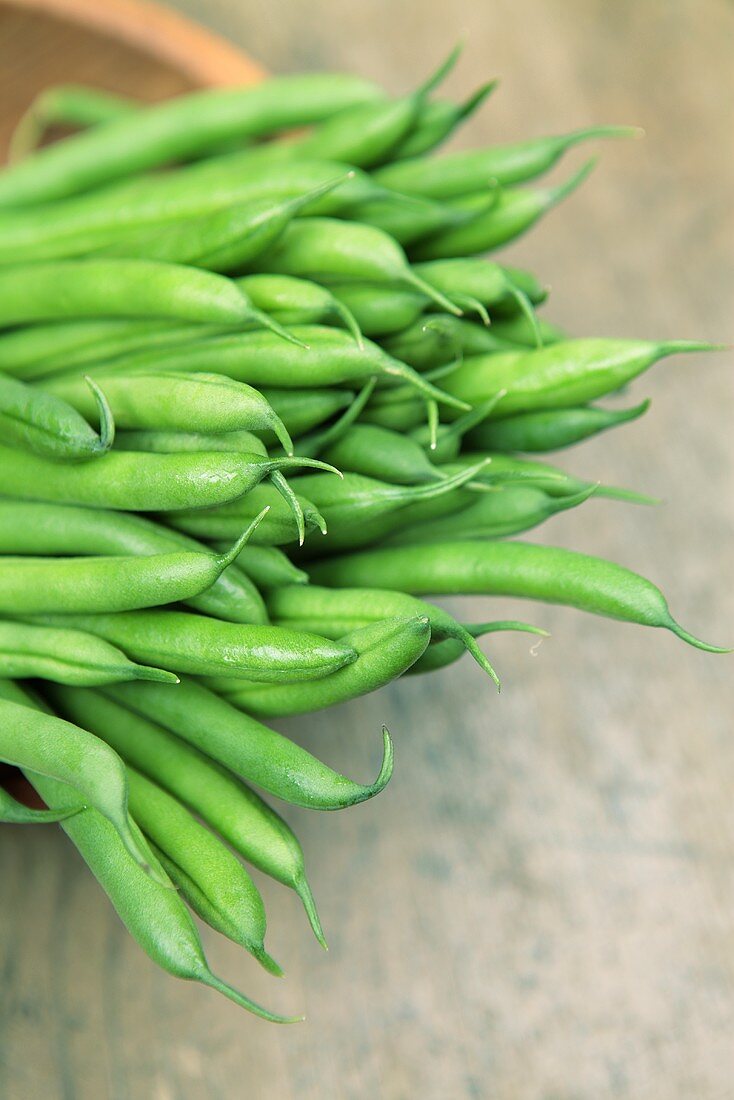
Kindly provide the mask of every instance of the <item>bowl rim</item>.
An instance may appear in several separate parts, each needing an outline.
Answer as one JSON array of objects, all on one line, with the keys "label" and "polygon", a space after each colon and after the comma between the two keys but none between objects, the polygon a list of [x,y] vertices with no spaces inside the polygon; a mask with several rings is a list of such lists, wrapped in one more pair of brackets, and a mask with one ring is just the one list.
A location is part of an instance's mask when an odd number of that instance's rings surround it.
[{"label": "bowl rim", "polygon": [[169,65],[199,86],[224,86],[253,84],[265,78],[267,72],[246,53],[215,32],[178,12],[152,0],[0,0],[0,8],[43,14],[65,21],[79,24],[110,38],[117,39]]}]

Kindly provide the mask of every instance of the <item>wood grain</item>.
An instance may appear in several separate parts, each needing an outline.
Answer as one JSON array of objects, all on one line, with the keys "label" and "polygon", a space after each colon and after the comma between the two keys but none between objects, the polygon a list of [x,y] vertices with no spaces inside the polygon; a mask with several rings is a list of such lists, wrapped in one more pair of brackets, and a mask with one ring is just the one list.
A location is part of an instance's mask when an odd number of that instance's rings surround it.
[{"label": "wood grain", "polygon": [[[57,831],[5,829],[0,833],[0,1095],[6,1100],[209,1100],[242,1095],[251,1100],[464,1100],[729,1100],[734,1094],[734,763],[732,662],[693,652],[671,637],[564,611],[501,601],[495,610],[529,616],[554,633],[533,657],[526,638],[495,638],[490,651],[505,679],[499,698],[469,661],[428,681],[416,679],[332,712],[282,724],[290,734],[348,773],[364,779],[376,768],[382,720],[396,738],[396,778],[379,800],[335,816],[285,810],[301,837],[332,951],[326,957],[310,938],[298,905],[282,888],[265,883],[270,948],[287,969],[287,982],[275,983],[229,945],[205,936],[215,967],[275,1007],[308,1011],[307,1025],[280,1030],[251,1020],[211,994],[161,975],[130,941],[71,848]],[[646,141],[603,146],[599,168],[580,194],[506,255],[537,270],[553,287],[547,314],[581,333],[732,339],[732,121],[734,9],[722,0],[616,0],[517,0],[344,4],[334,0],[278,0],[244,6],[232,0],[187,1],[178,7],[208,19],[276,71],[330,66],[357,69],[399,91],[417,83],[462,30],[468,46],[450,90],[464,94],[486,77],[501,75],[502,89],[461,139],[466,144],[551,132],[594,121],[640,123]],[[597,500],[550,522],[542,537],[630,564],[663,584],[681,621],[715,641],[732,642],[734,629],[732,558],[734,475],[731,355],[672,360],[636,385],[628,399],[654,398],[649,418],[569,454],[566,465],[581,474],[641,488],[666,499],[665,507],[644,511]],[[456,602],[468,620],[487,617],[489,601]],[[579,151],[554,178],[582,161]]]}]

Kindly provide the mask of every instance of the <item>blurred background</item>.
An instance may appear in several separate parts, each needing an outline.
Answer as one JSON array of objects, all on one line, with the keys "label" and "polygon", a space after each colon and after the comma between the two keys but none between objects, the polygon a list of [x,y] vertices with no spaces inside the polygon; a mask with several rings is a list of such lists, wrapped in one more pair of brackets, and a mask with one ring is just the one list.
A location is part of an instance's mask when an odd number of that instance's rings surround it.
[{"label": "blurred background", "polygon": [[[724,1100],[734,1095],[734,699],[732,658],[701,655],[670,636],[554,609],[497,601],[496,613],[527,617],[553,633],[536,652],[522,636],[494,638],[490,653],[504,680],[499,698],[469,659],[427,680],[418,677],[348,706],[280,726],[333,765],[365,780],[377,767],[383,721],[397,742],[395,779],[379,799],[335,816],[285,809],[300,836],[331,949],[326,957],[311,937],[295,897],[271,882],[261,882],[270,915],[269,945],[288,973],[279,986],[233,946],[204,933],[213,968],[276,1009],[308,1012],[307,1024],[286,1029],[265,1026],[205,990],[174,982],[141,955],[62,834],[43,830],[3,829],[0,838],[0,1097],[50,1100],[248,1098],[595,1100],[648,1097]],[[465,54],[445,90],[462,97],[487,78],[501,77],[501,87],[454,144],[512,141],[598,122],[639,124],[645,139],[600,145],[600,165],[579,193],[504,255],[533,269],[553,288],[544,314],[576,334],[732,340],[734,288],[734,6],[724,0],[457,0],[369,0],[178,0],[172,6],[227,36],[271,72],[347,68],[381,81],[394,93],[412,89],[461,37]],[[732,354],[666,360],[633,387],[632,399],[653,398],[647,418],[562,456],[560,463],[584,477],[630,486],[663,498],[664,506],[644,509],[598,500],[550,521],[541,538],[615,559],[661,583],[679,620],[711,641],[734,644],[734,459]],[[488,601],[458,605],[467,620],[487,618]],[[570,155],[552,179],[561,179],[589,153]]]}]

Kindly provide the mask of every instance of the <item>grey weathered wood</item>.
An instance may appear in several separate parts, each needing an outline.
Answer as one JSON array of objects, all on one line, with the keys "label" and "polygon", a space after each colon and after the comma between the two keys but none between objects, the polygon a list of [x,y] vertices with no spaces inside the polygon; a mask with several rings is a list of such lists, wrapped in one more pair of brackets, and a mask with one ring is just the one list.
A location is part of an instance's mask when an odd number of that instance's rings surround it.
[{"label": "grey weathered wood", "polygon": [[[230,945],[205,936],[217,968],[275,1007],[308,1010],[307,1025],[280,1030],[252,1020],[207,991],[173,982],[139,954],[63,837],[41,829],[0,831],[0,1095],[10,1100],[262,1098],[576,1100],[654,1097],[724,1100],[734,1094],[734,763],[732,662],[689,650],[670,636],[503,600],[501,608],[528,615],[554,633],[533,658],[527,638],[495,638],[490,649],[505,680],[499,699],[469,660],[430,680],[417,679],[327,714],[283,724],[305,744],[351,774],[367,777],[376,765],[381,721],[396,735],[396,776],[381,799],[338,816],[286,811],[302,838],[332,952],[326,957],[310,938],[298,905],[282,888],[263,884],[271,922],[270,946],[289,974],[279,985]],[[648,132],[645,142],[604,145],[598,170],[579,195],[507,255],[532,265],[554,288],[548,314],[580,333],[732,339],[732,67],[734,8],[723,2],[516,0],[348,4],[332,0],[258,5],[192,0],[178,5],[227,30],[272,69],[351,66],[400,90],[417,83],[463,29],[468,45],[450,89],[463,93],[488,76],[503,76],[503,88],[461,139],[467,143],[513,139],[595,121],[640,123]],[[634,387],[633,398],[654,397],[649,417],[570,454],[567,465],[582,474],[645,489],[670,503],[645,511],[600,500],[552,521],[542,537],[618,559],[662,582],[681,621],[716,641],[734,640],[732,553],[733,468],[731,355],[670,361]],[[489,601],[475,601],[466,617],[484,618]]]}]

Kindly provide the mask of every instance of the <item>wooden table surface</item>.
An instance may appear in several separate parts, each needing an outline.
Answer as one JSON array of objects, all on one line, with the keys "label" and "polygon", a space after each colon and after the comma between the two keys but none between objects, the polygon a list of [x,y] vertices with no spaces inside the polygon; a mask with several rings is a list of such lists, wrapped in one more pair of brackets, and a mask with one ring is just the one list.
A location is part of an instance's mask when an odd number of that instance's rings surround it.
[{"label": "wooden table surface", "polygon": [[[326,957],[311,938],[297,903],[282,887],[262,884],[270,915],[269,944],[289,976],[279,985],[225,941],[205,935],[214,967],[275,1008],[308,1011],[307,1024],[280,1030],[253,1020],[210,992],[171,980],[140,954],[62,834],[44,829],[3,829],[0,835],[0,1095],[6,1100],[213,1100],[242,1096],[250,1100],[485,1100],[723,1100],[734,1097],[734,755],[732,658],[706,656],[665,635],[554,609],[503,603],[501,609],[525,614],[554,633],[534,654],[525,638],[497,637],[490,648],[505,681],[499,699],[469,660],[429,680],[418,678],[326,714],[282,724],[289,733],[348,773],[367,778],[378,764],[380,723],[387,722],[396,740],[396,777],[380,799],[336,816],[286,810],[302,839],[331,949]],[[726,0],[514,0],[394,1],[281,0],[243,5],[236,0],[180,0],[179,7],[226,31],[274,71],[346,66],[382,80],[396,92],[415,85],[463,31],[466,55],[448,87],[458,94],[497,74],[503,87],[461,139],[469,143],[510,140],[598,121],[641,123],[646,140],[604,145],[598,170],[580,193],[507,256],[533,266],[553,287],[548,314],[577,333],[732,340],[734,6]],[[567,466],[586,476],[640,488],[666,499],[665,507],[646,510],[598,500],[550,522],[542,537],[630,564],[663,585],[680,620],[713,641],[734,642],[732,356],[672,359],[633,387],[632,399],[654,398],[648,418],[569,454]],[[470,620],[487,617],[488,601],[477,600],[463,612]],[[576,152],[556,178],[583,158]]]}]

